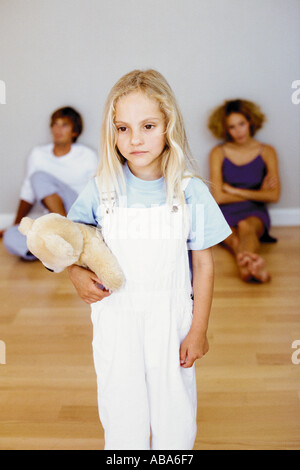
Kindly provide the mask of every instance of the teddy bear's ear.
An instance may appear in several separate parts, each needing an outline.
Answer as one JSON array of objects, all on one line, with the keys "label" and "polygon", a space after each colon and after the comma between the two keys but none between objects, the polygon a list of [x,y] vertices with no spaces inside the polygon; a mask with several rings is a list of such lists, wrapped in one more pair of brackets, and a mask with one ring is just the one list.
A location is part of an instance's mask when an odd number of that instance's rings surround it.
[{"label": "teddy bear's ear", "polygon": [[55,234],[50,234],[43,237],[46,247],[51,253],[57,256],[69,257],[74,256],[74,250],[71,244],[69,243],[60,236]]},{"label": "teddy bear's ear", "polygon": [[21,221],[19,226],[18,229],[23,235],[27,235],[30,230],[31,229],[34,222],[34,220],[28,217],[23,217]]}]

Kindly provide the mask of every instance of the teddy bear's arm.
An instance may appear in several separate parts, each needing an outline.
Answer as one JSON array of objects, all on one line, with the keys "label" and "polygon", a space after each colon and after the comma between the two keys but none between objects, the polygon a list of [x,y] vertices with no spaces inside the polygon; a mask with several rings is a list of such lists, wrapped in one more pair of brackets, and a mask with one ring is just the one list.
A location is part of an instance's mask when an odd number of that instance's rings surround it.
[{"label": "teddy bear's arm", "polygon": [[120,289],[124,282],[124,276],[118,261],[104,241],[100,231],[96,227],[88,226],[84,226],[79,228],[81,228],[84,238],[84,248],[79,260],[79,263],[86,266],[94,272],[101,281],[105,288],[111,291],[114,291]]}]

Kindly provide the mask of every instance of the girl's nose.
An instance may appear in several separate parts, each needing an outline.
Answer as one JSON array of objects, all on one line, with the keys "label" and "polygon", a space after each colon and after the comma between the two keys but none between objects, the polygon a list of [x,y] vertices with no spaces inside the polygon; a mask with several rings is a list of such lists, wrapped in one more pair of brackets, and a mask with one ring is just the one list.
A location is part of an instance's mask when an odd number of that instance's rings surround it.
[{"label": "girl's nose", "polygon": [[131,140],[131,144],[136,146],[137,145],[141,144],[142,142],[142,137],[140,133],[141,132],[136,131],[132,131]]}]

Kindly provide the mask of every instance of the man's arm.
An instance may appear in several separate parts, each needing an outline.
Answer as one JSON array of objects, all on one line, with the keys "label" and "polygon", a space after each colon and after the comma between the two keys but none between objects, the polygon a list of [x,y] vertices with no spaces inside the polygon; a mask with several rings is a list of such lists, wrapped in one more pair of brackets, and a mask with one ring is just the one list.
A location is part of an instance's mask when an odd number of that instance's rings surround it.
[{"label": "man's arm", "polygon": [[21,222],[22,218],[27,216],[33,206],[34,205],[24,200],[20,200],[16,216],[14,223],[14,225],[18,225]]}]

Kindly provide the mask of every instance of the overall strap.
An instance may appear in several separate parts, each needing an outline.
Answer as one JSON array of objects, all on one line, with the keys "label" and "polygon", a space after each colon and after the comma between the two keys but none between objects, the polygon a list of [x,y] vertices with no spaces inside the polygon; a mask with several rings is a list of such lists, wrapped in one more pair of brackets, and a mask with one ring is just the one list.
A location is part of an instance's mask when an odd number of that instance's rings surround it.
[{"label": "overall strap", "polygon": [[96,187],[97,185],[100,201],[100,205],[102,204],[106,206],[108,206],[107,205],[109,201],[109,194],[110,194],[112,205],[115,205],[117,197],[116,191],[112,189],[111,184],[108,192],[104,190],[100,186],[99,180],[98,177],[95,177]]},{"label": "overall strap", "polygon": [[186,189],[189,183],[192,178],[192,175],[191,174],[186,172],[184,175],[184,176],[181,183],[181,187],[183,192],[185,192]]},{"label": "overall strap", "polygon": [[[190,173],[186,172],[185,171],[184,176],[181,181],[181,189],[183,192],[184,193],[192,177],[192,176]],[[178,198],[174,196],[173,203],[172,212],[177,212],[178,210],[178,206],[181,204],[179,199]]]},{"label": "overall strap", "polygon": [[107,214],[111,209],[113,212],[113,209],[116,205],[117,198],[116,193],[115,191],[111,191],[110,194],[110,199],[109,197],[109,193],[105,192],[102,192],[100,198],[100,206],[102,206],[106,212]]}]

